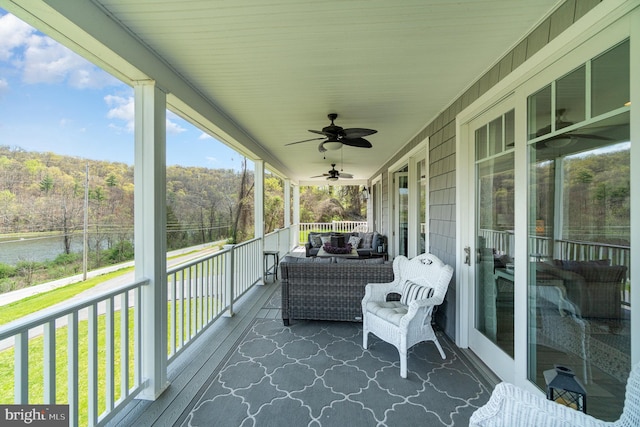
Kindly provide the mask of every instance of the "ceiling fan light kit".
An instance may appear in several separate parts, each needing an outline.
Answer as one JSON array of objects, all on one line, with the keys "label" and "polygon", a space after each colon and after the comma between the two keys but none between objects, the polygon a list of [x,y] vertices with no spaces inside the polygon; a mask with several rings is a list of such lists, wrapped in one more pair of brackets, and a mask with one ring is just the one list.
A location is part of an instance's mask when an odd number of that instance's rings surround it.
[{"label": "ceiling fan light kit", "polygon": [[325,150],[331,150],[331,151],[340,149],[343,145],[343,143],[336,138],[331,138],[322,144]]}]

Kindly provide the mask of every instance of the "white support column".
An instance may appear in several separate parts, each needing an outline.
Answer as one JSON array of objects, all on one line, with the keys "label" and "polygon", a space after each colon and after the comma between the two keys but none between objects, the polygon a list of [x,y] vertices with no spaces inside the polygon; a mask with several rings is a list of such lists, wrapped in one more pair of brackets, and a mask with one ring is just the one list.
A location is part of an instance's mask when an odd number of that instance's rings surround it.
[{"label": "white support column", "polygon": [[284,193],[284,228],[290,227],[291,223],[291,179],[283,179]]},{"label": "white support column", "polygon": [[292,247],[298,246],[300,237],[300,232],[299,234],[300,228],[300,185],[294,185],[293,190],[293,214],[292,223],[296,225],[295,229],[295,233],[292,233]]},{"label": "white support column", "polygon": [[255,238],[260,238],[260,255],[258,260],[259,264],[259,270],[263,276],[262,277],[262,284],[266,283],[264,275],[264,258],[262,254],[264,250],[264,174],[265,167],[264,164],[264,160],[259,159],[254,161],[255,168],[254,173],[254,232]]},{"label": "white support column", "polygon": [[264,160],[255,160],[254,180],[254,219],[255,231],[254,233],[256,238],[260,238],[264,237]]},{"label": "white support column", "polygon": [[148,278],[150,283],[142,288],[141,307],[142,312],[141,339],[141,354],[134,357],[141,357],[142,377],[147,386],[140,395],[141,399],[154,400],[167,388],[167,313],[166,236],[166,95],[152,81],[139,82],[134,86],[135,102],[135,120],[134,197],[135,217],[134,221],[135,237],[135,279]]},{"label": "white support column", "polygon": [[418,238],[420,235],[420,225],[418,213],[419,205],[419,189],[417,183],[418,179],[417,174],[417,163],[415,157],[410,157],[408,163],[408,230],[407,255],[410,259],[418,255]]}]

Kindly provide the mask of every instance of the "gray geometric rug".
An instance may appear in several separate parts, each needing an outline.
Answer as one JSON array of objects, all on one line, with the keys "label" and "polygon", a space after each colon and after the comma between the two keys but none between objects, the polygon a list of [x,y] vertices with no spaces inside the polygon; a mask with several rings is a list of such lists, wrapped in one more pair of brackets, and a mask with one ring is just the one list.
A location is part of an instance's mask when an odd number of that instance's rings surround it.
[{"label": "gray geometric rug", "polygon": [[362,348],[362,327],[361,323],[312,321],[297,321],[287,328],[278,319],[256,319],[246,331],[239,344],[228,356],[221,369],[212,373],[196,403],[183,413],[183,426],[299,427],[416,426],[466,426],[472,412],[487,401],[490,393],[444,339],[440,340],[448,359],[441,359],[433,343],[421,343],[410,349],[408,357],[408,378],[400,378],[398,354],[395,348],[370,334],[368,351]]}]

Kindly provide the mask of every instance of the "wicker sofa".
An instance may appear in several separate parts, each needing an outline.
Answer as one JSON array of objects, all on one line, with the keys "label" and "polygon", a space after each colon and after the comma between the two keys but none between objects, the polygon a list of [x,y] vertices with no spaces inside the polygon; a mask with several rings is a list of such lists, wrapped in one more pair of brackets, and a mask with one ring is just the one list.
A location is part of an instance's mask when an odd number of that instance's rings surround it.
[{"label": "wicker sofa", "polygon": [[536,267],[538,271],[549,273],[563,280],[569,300],[574,303],[579,311],[577,314],[584,318],[617,319],[621,318],[621,290],[626,280],[627,267],[619,265],[611,265],[610,260],[580,261],[572,261],[554,260],[553,263],[537,263]]},{"label": "wicker sofa", "polygon": [[362,259],[320,258],[304,258],[287,257],[280,263],[282,294],[282,317],[284,325],[289,325],[290,321],[296,319],[347,321],[362,321],[362,313],[361,302],[365,292],[365,286],[369,283],[383,283],[392,281],[394,276],[392,264],[380,258]]},{"label": "wicker sofa", "polygon": [[332,232],[326,232],[318,233],[312,232],[308,234],[308,242],[305,243],[305,253],[307,257],[316,256],[323,244],[321,238],[323,237],[340,236],[344,238],[344,242],[348,244],[350,236],[355,236],[360,238],[359,243],[356,249],[359,256],[363,257],[370,256],[371,253],[377,251],[378,246],[384,243],[384,237],[377,232],[348,232],[344,233]]}]

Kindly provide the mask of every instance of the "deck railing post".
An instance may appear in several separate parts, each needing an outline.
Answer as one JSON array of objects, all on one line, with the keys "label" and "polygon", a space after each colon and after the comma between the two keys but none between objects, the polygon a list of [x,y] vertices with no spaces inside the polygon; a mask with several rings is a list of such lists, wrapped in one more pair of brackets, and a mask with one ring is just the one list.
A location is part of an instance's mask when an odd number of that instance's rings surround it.
[{"label": "deck railing post", "polygon": [[228,251],[225,261],[224,281],[225,285],[225,293],[226,305],[227,309],[224,314],[225,317],[232,317],[234,313],[233,312],[234,290],[235,271],[234,250],[235,245],[229,244],[228,245],[224,245],[224,249]]}]

